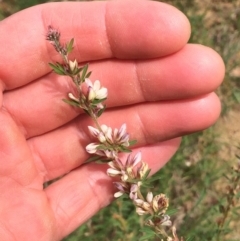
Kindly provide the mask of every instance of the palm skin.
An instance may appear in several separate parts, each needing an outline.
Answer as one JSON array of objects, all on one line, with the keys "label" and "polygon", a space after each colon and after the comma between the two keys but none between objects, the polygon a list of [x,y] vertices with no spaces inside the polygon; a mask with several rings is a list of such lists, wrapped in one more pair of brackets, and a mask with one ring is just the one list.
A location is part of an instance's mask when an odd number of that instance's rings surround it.
[{"label": "palm skin", "polygon": [[[122,1],[79,3],[53,3],[41,5],[20,12],[0,22],[0,87],[2,91],[0,117],[0,234],[1,240],[8,241],[24,240],[53,241],[60,240],[113,200],[113,189],[111,180],[105,173],[106,167],[95,164],[81,165],[87,158],[85,147],[91,140],[86,127],[92,123],[88,117],[61,101],[72,87],[69,79],[52,74],[47,62],[60,61],[60,58],[44,37],[48,24],[58,28],[62,34],[62,42],[74,37],[76,41],[74,51],[71,57],[81,62],[89,62],[92,73],[91,80],[99,79],[109,90],[108,109],[100,119],[100,122],[118,128],[122,123],[126,123],[132,139],[138,139],[138,144],[133,151],[141,150],[144,160],[148,162],[153,173],[162,167],[171,157],[179,146],[180,136],[206,128],[216,121],[220,112],[220,102],[213,92],[222,81],[224,74],[224,65],[218,54],[204,46],[186,44],[190,34],[190,26],[184,15],[171,6],[161,3],[146,1]],[[44,182],[60,177],[66,175],[43,190]]]}]

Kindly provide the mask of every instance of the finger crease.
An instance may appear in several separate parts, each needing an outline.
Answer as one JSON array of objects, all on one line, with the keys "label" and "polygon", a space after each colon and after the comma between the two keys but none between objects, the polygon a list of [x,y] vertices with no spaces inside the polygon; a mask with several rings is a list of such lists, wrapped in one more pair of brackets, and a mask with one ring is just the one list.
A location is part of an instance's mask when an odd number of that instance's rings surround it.
[{"label": "finger crease", "polygon": [[107,18],[108,8],[108,4],[106,1],[105,8],[104,19],[105,23],[105,27],[106,37],[107,43],[109,47],[110,53],[111,51],[111,56],[114,56],[114,52],[111,44],[110,37],[108,29],[107,21],[108,23]]}]

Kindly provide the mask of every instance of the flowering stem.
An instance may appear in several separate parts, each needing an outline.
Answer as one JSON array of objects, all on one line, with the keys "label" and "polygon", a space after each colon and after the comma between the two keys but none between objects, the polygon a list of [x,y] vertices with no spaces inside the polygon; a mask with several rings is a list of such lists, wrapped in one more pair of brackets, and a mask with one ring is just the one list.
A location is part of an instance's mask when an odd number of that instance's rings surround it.
[{"label": "flowering stem", "polygon": [[67,55],[66,55],[62,53],[63,54],[61,54],[65,64],[68,64],[69,63]]},{"label": "flowering stem", "polygon": [[[92,160],[96,161],[108,162],[109,167],[107,170],[107,175],[114,177],[119,177],[119,181],[115,182],[118,192],[114,194],[115,198],[127,193],[136,207],[136,211],[139,215],[150,214],[152,218],[148,222],[147,226],[151,226],[157,236],[162,235],[167,241],[176,240],[174,234],[174,240],[169,236],[164,229],[167,226],[171,226],[172,224],[168,215],[165,214],[168,207],[168,199],[164,194],[160,194],[153,197],[152,192],[149,192],[146,198],[142,195],[140,188],[142,183],[144,184],[150,172],[150,170],[147,163],[142,161],[141,153],[139,152],[133,158],[130,154],[125,161],[122,161],[119,154],[121,152],[131,152],[130,147],[134,142],[129,140],[129,135],[126,131],[126,124],[123,124],[120,129],[113,129],[105,125],[100,125],[98,119],[100,115],[104,112],[105,106],[101,103],[106,100],[108,92],[106,88],[102,87],[99,80],[97,80],[93,83],[88,78],[92,72],[88,72],[88,63],[79,69],[77,60],[72,61],[68,59],[68,54],[72,51],[74,39],[65,45],[61,45],[59,39],[61,34],[50,26],[49,26],[47,38],[54,47],[57,52],[62,56],[64,64],[57,63],[50,65],[57,74],[68,76],[71,78],[76,87],[77,97],[76,97],[71,93],[69,93],[69,99],[63,101],[75,107],[80,108],[87,112],[95,124],[96,127],[88,126],[92,136],[96,138],[98,142],[91,143],[86,147],[86,151],[91,154],[95,155]],[[85,87],[81,85],[83,84],[87,86],[87,91],[84,91]]]},{"label": "flowering stem", "polygon": [[91,110],[90,115],[96,126],[98,130],[104,134],[100,125],[98,121],[98,119],[94,112],[92,111]]},{"label": "flowering stem", "polygon": [[76,87],[78,92],[79,98],[80,100],[82,97],[82,95],[80,87],[78,83],[78,75],[77,77],[71,76],[72,79]]}]

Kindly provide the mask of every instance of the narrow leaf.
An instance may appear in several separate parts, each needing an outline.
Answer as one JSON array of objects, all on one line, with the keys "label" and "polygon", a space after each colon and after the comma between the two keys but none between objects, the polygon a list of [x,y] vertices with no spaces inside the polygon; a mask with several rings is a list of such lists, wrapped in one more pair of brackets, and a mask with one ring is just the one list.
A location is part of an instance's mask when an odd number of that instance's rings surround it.
[{"label": "narrow leaf", "polygon": [[155,236],[155,233],[147,233],[149,234],[145,234],[138,240],[141,241],[146,240]]},{"label": "narrow leaf", "polygon": [[146,183],[151,183],[155,181],[160,179],[159,176],[154,176],[156,177],[152,177],[146,181],[148,182]]},{"label": "narrow leaf", "polygon": [[151,171],[151,169],[149,169],[145,174],[143,177],[143,180],[146,180]]},{"label": "narrow leaf", "polygon": [[120,151],[127,153],[133,152],[132,151],[132,150],[123,146],[119,146]]},{"label": "narrow leaf", "polygon": [[108,159],[100,159],[95,162],[99,164],[104,164],[110,162],[112,160]]},{"label": "narrow leaf", "polygon": [[89,158],[84,162],[85,164],[88,163],[96,161],[101,158],[98,156],[93,156]]},{"label": "narrow leaf", "polygon": [[66,47],[67,49],[67,53],[69,53],[73,50],[74,38],[72,38],[69,43],[68,42]]},{"label": "narrow leaf", "polygon": [[93,71],[91,71],[87,73],[85,77],[85,78],[89,78],[92,72]]},{"label": "narrow leaf", "polygon": [[80,73],[81,69],[82,68],[79,68],[72,74],[76,75]]},{"label": "narrow leaf", "polygon": [[84,112],[90,116],[92,115],[87,111],[89,110],[83,109]]},{"label": "narrow leaf", "polygon": [[103,107],[105,108],[100,109],[97,114],[97,117],[100,117],[106,108],[106,106]]},{"label": "narrow leaf", "polygon": [[62,99],[64,102],[72,106],[76,107],[80,107],[78,102],[74,101],[75,100]]},{"label": "narrow leaf", "polygon": [[54,72],[60,75],[66,75],[66,74],[63,68],[58,64],[55,65],[51,63],[49,63],[50,67],[52,68]]},{"label": "narrow leaf", "polygon": [[85,76],[87,72],[88,68],[88,64],[86,64],[83,68],[81,78],[82,81],[85,80]]},{"label": "narrow leaf", "polygon": [[104,98],[102,99],[94,99],[92,102],[93,105],[96,105],[106,100],[108,98]]},{"label": "narrow leaf", "polygon": [[130,140],[129,143],[130,146],[135,145],[137,142],[137,140]]},{"label": "narrow leaf", "polygon": [[155,235],[155,232],[150,228],[152,227],[147,226],[143,226],[141,229],[141,230],[143,233],[144,236],[146,234],[144,233],[149,234],[150,234],[150,233],[154,235]]}]

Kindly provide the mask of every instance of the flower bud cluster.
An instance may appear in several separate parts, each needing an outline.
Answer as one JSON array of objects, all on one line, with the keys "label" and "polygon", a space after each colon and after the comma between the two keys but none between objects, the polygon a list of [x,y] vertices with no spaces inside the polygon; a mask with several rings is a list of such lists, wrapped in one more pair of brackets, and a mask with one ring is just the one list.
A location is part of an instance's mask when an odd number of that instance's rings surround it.
[{"label": "flower bud cluster", "polygon": [[69,60],[68,63],[68,68],[71,75],[77,75],[79,72],[79,68],[77,60],[76,59],[73,61]]},{"label": "flower bud cluster", "polygon": [[88,153],[102,156],[106,156],[107,158],[112,159],[117,158],[118,154],[119,151],[128,150],[127,148],[130,144],[129,139],[129,135],[126,131],[126,124],[123,124],[120,128],[119,130],[115,128],[114,130],[106,125],[101,125],[99,129],[91,126],[88,127],[90,133],[93,137],[98,139],[98,142],[91,143],[85,147]]},{"label": "flower bud cluster", "polygon": [[168,202],[168,197],[167,199],[166,195],[162,194],[156,195],[154,198],[152,192],[148,192],[147,197],[146,195],[146,200],[139,199],[135,199],[134,202],[137,208],[137,210],[136,210],[139,215],[147,214],[156,215],[161,215],[165,213],[168,207],[169,203]]},{"label": "flower bud cluster", "polygon": [[136,213],[139,215],[151,215],[152,218],[146,221],[146,225],[152,227],[156,232],[161,233],[163,232],[163,227],[168,226],[173,226],[169,216],[166,213],[169,205],[169,201],[165,194],[161,194],[154,196],[152,192],[148,192],[146,198],[143,197],[140,189],[142,184],[149,173],[150,169],[148,167],[147,163],[142,161],[141,153],[139,152],[134,156],[128,155],[127,159],[124,163],[120,158],[116,158],[112,161],[108,163],[109,167],[107,170],[107,174],[112,177],[119,177],[120,181],[114,183],[118,191],[114,195],[115,199],[121,196],[126,193],[132,201],[136,208]]},{"label": "flower bud cluster", "polygon": [[112,161],[107,164],[111,167],[107,169],[107,173],[109,176],[116,177],[116,176],[120,177],[121,181],[126,182],[131,182],[134,180],[142,180],[148,171],[149,170],[148,165],[144,162],[143,162],[141,157],[141,153],[139,151],[133,158],[132,155],[128,155],[126,162],[124,164],[123,162],[120,158],[116,158]]},{"label": "flower bud cluster", "polygon": [[46,37],[46,41],[47,39],[54,47],[57,52],[64,55],[68,52],[67,51],[65,47],[61,45],[59,39],[60,41],[60,36],[61,36],[59,31],[53,28],[51,27],[53,26],[49,26],[48,28],[48,32]]}]

